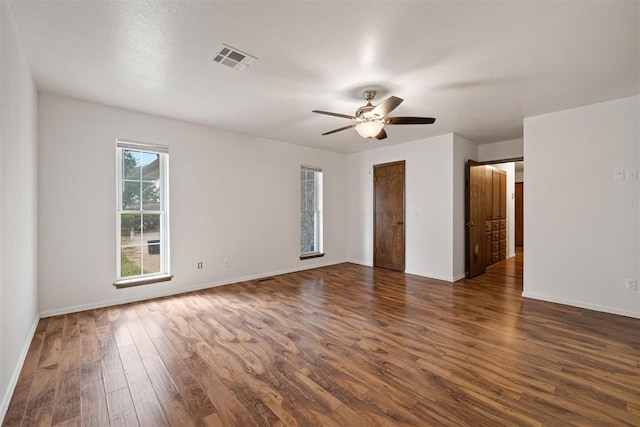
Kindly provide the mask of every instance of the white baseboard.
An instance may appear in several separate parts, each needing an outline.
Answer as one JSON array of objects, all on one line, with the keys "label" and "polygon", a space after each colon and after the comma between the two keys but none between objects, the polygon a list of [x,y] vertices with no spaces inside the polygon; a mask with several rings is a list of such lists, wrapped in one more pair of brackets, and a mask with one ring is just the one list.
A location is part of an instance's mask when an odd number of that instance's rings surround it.
[{"label": "white baseboard", "polygon": [[554,297],[546,295],[528,292],[522,292],[522,297],[565,305],[597,311],[612,314],[624,316],[633,318],[640,319],[640,312],[636,312],[625,310],[621,310],[616,308],[594,304],[585,302]]},{"label": "white baseboard", "polygon": [[[419,271],[417,270],[405,269],[404,273],[423,277],[432,279],[445,281],[450,282],[454,282],[461,279],[466,276],[464,274],[456,276],[446,276],[434,274],[426,272]],[[358,260],[351,259],[346,262],[369,267],[373,267],[372,265],[362,261]]]},{"label": "white baseboard", "polygon": [[456,280],[455,277],[451,276],[447,276],[441,275],[425,272],[414,270],[405,270],[405,273],[419,276],[432,279],[450,282],[454,282]]},{"label": "white baseboard", "polygon": [[207,283],[201,284],[194,286],[177,289],[172,289],[165,292],[157,292],[144,295],[132,296],[97,302],[44,311],[40,313],[40,317],[43,318],[89,310],[130,303],[185,293],[252,280],[311,269],[344,263],[349,261],[343,260],[336,261],[318,262],[311,265],[281,270],[235,278],[217,282]]},{"label": "white baseboard", "polygon": [[3,422],[16,386],[29,349],[35,333],[40,317],[37,315],[28,334],[19,358],[11,376],[8,386],[4,393],[0,406],[0,425]]}]

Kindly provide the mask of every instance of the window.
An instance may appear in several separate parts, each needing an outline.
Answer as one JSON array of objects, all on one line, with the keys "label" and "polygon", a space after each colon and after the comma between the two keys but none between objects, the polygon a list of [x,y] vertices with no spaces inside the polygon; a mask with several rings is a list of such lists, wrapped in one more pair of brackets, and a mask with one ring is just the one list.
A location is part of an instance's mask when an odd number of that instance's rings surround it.
[{"label": "window", "polygon": [[117,140],[117,231],[116,235],[117,247],[117,287],[124,287],[167,280],[171,277],[169,273],[168,181],[168,147],[145,144],[129,141]]},{"label": "window", "polygon": [[300,245],[301,259],[323,256],[322,251],[322,178],[323,174],[321,169],[312,167],[301,166],[300,175],[301,226],[301,236]]}]

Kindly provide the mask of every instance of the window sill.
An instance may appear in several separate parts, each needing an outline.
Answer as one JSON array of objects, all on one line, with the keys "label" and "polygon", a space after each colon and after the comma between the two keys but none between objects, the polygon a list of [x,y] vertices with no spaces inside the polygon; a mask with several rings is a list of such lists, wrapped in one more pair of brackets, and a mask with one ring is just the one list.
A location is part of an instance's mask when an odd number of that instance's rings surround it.
[{"label": "window sill", "polygon": [[127,279],[120,280],[115,282],[114,285],[117,289],[121,289],[126,288],[143,285],[157,283],[162,282],[171,281],[173,276],[169,274],[161,274],[161,275],[142,277],[141,278]]},{"label": "window sill", "polygon": [[323,253],[313,253],[309,254],[305,254],[300,256],[299,259],[302,260],[311,259],[315,258],[324,257],[325,254]]}]

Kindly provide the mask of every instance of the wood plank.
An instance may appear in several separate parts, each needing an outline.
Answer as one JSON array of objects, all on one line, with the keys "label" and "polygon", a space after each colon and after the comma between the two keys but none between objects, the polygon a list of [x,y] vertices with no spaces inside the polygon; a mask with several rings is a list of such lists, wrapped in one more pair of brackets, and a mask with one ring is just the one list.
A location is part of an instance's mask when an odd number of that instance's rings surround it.
[{"label": "wood plank", "polygon": [[109,417],[106,396],[102,380],[96,380],[98,381],[82,382],[81,387],[81,399],[80,403],[81,407],[81,419],[85,425],[98,426],[105,426],[109,424]]},{"label": "wood plank", "polygon": [[53,413],[53,406],[55,395],[57,372],[57,363],[37,370],[32,382],[31,389],[26,407],[22,424],[24,426],[45,426],[52,425]]},{"label": "wood plank", "polygon": [[58,370],[58,375],[54,401],[52,423],[56,424],[73,419],[80,416],[80,368],[76,367],[64,371]]},{"label": "wood plank", "polygon": [[216,412],[216,409],[204,391],[200,386],[187,366],[166,338],[162,337],[157,337],[152,340],[155,347],[168,372],[185,402],[190,414],[197,420],[205,418],[209,415]]},{"label": "wood plank", "polygon": [[252,419],[252,412],[247,409],[238,399],[236,395],[232,390],[225,386],[215,373],[215,366],[208,365],[197,353],[183,360],[193,374],[196,380],[204,390],[216,409],[216,414],[221,420],[225,420],[224,425],[231,425],[254,426],[261,424],[257,421]]},{"label": "wood plank", "polygon": [[80,416],[76,416],[76,417],[62,421],[54,425],[54,427],[81,427],[82,425],[82,421]]},{"label": "wood plank", "polygon": [[157,398],[138,352],[134,344],[130,344],[119,348],[121,358],[127,381],[138,420],[141,426],[159,427],[168,425],[167,421],[163,414],[161,406]]},{"label": "wood plank", "polygon": [[49,319],[45,333],[45,337],[41,353],[39,364],[39,368],[49,367],[58,364],[62,347],[62,337],[64,325],[64,316],[57,316]]},{"label": "wood plank", "polygon": [[110,392],[106,394],[106,400],[109,417],[109,423],[113,426],[139,426],[130,393],[128,388],[124,387]]},{"label": "wood plank", "polygon": [[175,384],[165,366],[159,356],[146,358],[142,361],[150,379],[152,385],[157,395],[165,417],[170,425],[181,426],[197,426],[197,421],[190,413],[183,397],[179,392]]},{"label": "wood plank", "polygon": [[101,367],[105,388],[105,392],[108,394],[113,391],[120,389],[127,386],[126,378],[124,372],[115,340],[112,336],[109,336],[105,339],[98,340],[101,353]]},{"label": "wood plank", "polygon": [[97,330],[96,319],[93,311],[86,311],[78,313],[78,325],[81,353],[81,358],[80,362],[83,364],[89,364],[100,360],[100,351],[97,340]]},{"label": "wood plank", "polygon": [[62,333],[62,339],[60,353],[60,369],[65,370],[79,367],[80,363],[81,355],[80,338],[77,313],[73,313],[64,316],[64,321]]}]

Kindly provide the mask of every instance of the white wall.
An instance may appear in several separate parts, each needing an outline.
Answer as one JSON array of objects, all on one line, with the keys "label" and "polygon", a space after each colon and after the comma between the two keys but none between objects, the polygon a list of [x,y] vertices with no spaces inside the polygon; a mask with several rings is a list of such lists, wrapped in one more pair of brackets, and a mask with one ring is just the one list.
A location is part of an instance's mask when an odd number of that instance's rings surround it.
[{"label": "white wall", "polygon": [[488,161],[510,159],[523,157],[524,153],[523,148],[523,139],[516,139],[487,144],[482,144],[478,146],[478,161],[483,162]]},{"label": "white wall", "polygon": [[[212,128],[42,93],[39,99],[40,166],[39,239],[40,311],[48,315],[179,292],[273,274],[346,261],[346,155],[223,131]],[[115,240],[115,138],[121,138],[168,145],[170,149],[170,193],[171,271],[175,278],[169,282],[118,290],[114,287],[116,255]],[[299,261],[299,168],[301,164],[321,167],[324,171],[324,258]],[[204,269],[196,269],[197,261],[203,261]],[[230,265],[224,268],[223,259],[229,259]]]},{"label": "white wall", "polygon": [[509,162],[510,163],[495,164],[493,166],[506,172],[507,179],[506,188],[507,202],[506,200],[507,216],[506,220],[507,222],[507,257],[511,257],[515,256],[515,182],[516,176],[515,167],[515,163]]},{"label": "white wall", "polygon": [[453,281],[465,278],[465,252],[466,248],[465,244],[466,234],[465,220],[466,192],[466,176],[467,162],[469,159],[476,160],[478,157],[478,146],[474,143],[454,133],[453,138],[453,228]]},{"label": "white wall", "polygon": [[639,217],[639,180],[615,182],[614,171],[638,169],[640,153],[640,98],[637,96],[524,119],[524,156],[526,160],[527,185],[524,212],[525,219],[526,252],[524,270],[524,296],[640,318],[640,294],[625,289],[625,278],[639,278]]},{"label": "white wall", "polygon": [[37,151],[36,118],[36,92],[24,54],[19,42],[11,15],[5,2],[0,2],[0,400],[0,423],[4,417],[38,319],[37,302]]},{"label": "white wall", "polygon": [[453,135],[449,134],[347,155],[348,185],[348,257],[351,262],[367,265],[373,265],[373,190],[372,167],[376,164],[405,160],[405,186],[406,232],[405,272],[413,274],[453,281],[453,200]]}]

